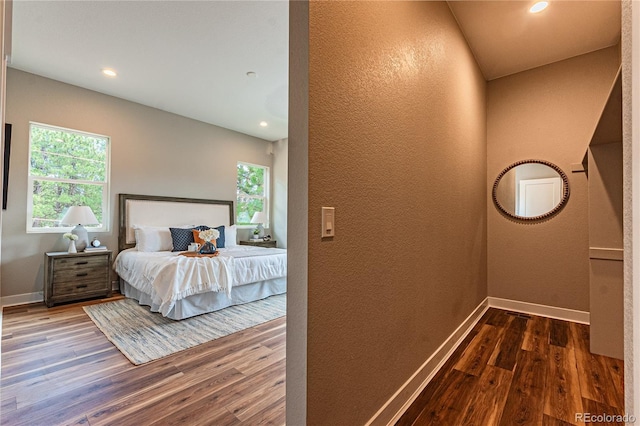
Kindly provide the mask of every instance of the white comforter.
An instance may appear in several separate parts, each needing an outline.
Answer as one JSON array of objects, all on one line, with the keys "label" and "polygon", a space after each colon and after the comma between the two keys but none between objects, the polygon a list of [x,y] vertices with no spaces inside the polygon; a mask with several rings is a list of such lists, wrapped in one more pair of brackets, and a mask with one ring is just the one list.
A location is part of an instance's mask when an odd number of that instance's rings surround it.
[{"label": "white comforter", "polygon": [[207,257],[193,258],[182,256],[177,252],[138,252],[135,248],[122,251],[116,258],[114,268],[120,277],[139,290],[150,295],[160,307],[159,311],[166,315],[172,309],[176,301],[194,294],[225,291],[229,296],[233,287],[255,282],[286,276],[286,249],[271,249],[248,246],[237,246],[230,248],[219,249],[221,255],[211,258]]}]

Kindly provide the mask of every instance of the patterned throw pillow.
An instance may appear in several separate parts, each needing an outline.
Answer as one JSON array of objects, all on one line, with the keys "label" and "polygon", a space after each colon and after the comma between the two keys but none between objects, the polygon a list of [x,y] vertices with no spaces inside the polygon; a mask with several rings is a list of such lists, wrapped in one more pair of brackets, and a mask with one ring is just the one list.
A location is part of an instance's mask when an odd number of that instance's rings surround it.
[{"label": "patterned throw pillow", "polygon": [[173,251],[188,251],[188,245],[194,242],[192,230],[193,228],[169,228],[171,235],[173,243]]}]

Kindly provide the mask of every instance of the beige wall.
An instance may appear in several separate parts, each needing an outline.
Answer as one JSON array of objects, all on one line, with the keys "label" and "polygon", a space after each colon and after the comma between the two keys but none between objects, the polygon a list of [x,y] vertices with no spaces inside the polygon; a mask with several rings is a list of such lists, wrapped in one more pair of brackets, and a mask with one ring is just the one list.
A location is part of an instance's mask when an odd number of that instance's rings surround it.
[{"label": "beige wall", "polygon": [[[117,248],[117,193],[128,193],[236,200],[236,163],[240,160],[272,167],[272,158],[268,153],[266,141],[127,101],[16,70],[10,69],[8,73],[7,92],[7,122],[13,123],[13,130],[9,186],[8,208],[3,216],[2,233],[2,297],[42,291],[43,281],[43,252],[66,250],[61,234],[26,234],[26,210],[28,146],[28,121],[33,121],[111,136],[111,231],[105,234],[95,234],[112,249]],[[249,231],[241,231],[238,238],[246,238]]]},{"label": "beige wall", "polygon": [[625,411],[631,413],[638,412],[640,397],[640,258],[640,237],[637,231],[640,227],[640,157],[639,153],[640,141],[640,57],[637,53],[640,43],[640,3],[630,0],[622,0],[622,52],[623,62],[622,66],[623,98],[623,156],[624,182],[623,186],[624,198],[623,206],[624,228],[624,319],[625,355],[624,359]]},{"label": "beige wall", "polygon": [[286,138],[273,142],[272,146],[273,156],[272,179],[272,216],[271,235],[277,242],[279,248],[287,248],[287,218],[288,178],[288,141]]},{"label": "beige wall", "polygon": [[[487,159],[488,291],[490,296],[585,311],[589,311],[589,277],[587,179],[585,173],[571,173],[571,164],[581,162],[585,154],[614,80],[619,64],[619,48],[616,46],[488,82],[487,89]],[[500,215],[490,199],[493,181],[503,168],[517,161],[531,158],[549,161],[557,165],[567,173],[571,192],[568,204],[558,215],[545,222],[532,224],[517,223]]]},{"label": "beige wall", "polygon": [[616,143],[603,144],[590,146],[589,152],[589,247],[623,249],[623,158],[622,145],[621,141]]},{"label": "beige wall", "polygon": [[[621,141],[616,143],[600,144],[590,146],[588,156],[589,226],[590,259],[589,263],[590,281],[590,352],[620,359],[623,359],[623,331],[624,327],[623,312],[623,271],[622,252],[619,259],[610,259],[607,252],[613,250],[623,250],[623,148]],[[607,127],[606,119],[600,121],[598,127]]]},{"label": "beige wall", "polygon": [[[310,2],[309,33],[308,249],[307,422],[311,425],[352,425],[365,423],[449,336],[486,296],[486,150],[485,81],[445,2]],[[320,207],[335,206],[336,237],[321,241]],[[300,154],[292,138],[289,151]]]}]

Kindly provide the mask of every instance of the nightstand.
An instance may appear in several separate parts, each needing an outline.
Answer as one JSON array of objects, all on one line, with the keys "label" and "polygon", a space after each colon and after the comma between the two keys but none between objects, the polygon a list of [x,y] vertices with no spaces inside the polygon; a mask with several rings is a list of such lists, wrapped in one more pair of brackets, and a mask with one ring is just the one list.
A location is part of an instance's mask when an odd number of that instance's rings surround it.
[{"label": "nightstand", "polygon": [[106,251],[73,253],[61,252],[53,252],[45,253],[44,292],[44,299],[47,307],[51,307],[55,304],[102,296],[107,297],[111,295],[110,273],[112,252],[108,250]]},{"label": "nightstand", "polygon": [[270,248],[277,248],[277,241],[275,240],[264,241],[262,240],[247,240],[243,241],[240,241],[239,244],[241,245],[245,245],[261,247]]}]

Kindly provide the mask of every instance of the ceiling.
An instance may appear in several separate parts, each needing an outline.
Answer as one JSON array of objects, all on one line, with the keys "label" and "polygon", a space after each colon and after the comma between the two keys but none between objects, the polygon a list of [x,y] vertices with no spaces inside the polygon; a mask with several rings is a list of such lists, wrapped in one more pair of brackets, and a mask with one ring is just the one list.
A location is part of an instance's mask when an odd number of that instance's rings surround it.
[{"label": "ceiling", "polygon": [[[126,1],[109,0],[105,1],[13,1],[12,67],[272,141],[287,137],[288,101],[288,1],[278,1]],[[547,9],[536,15],[527,12],[533,1],[448,1],[449,6],[460,26],[486,79],[490,80],[617,44],[620,37],[620,1],[552,1]],[[113,68],[119,75],[114,78],[105,77],[100,71],[104,68]],[[248,77],[246,72],[255,72],[257,77]],[[260,127],[260,121],[268,122],[267,127]]]},{"label": "ceiling", "polygon": [[448,3],[466,38],[486,79],[490,80],[583,54],[614,45],[619,42],[621,31],[621,9],[619,1],[557,1],[549,0],[548,8],[536,14],[529,13],[528,9],[534,4],[535,1],[449,1]]},{"label": "ceiling", "polygon": [[[14,1],[11,67],[227,128],[270,141],[287,137],[288,101],[288,1]],[[100,71],[104,68],[112,68],[119,74],[114,78],[105,77]],[[246,72],[255,72],[257,77],[248,77]],[[267,122],[267,127],[260,127],[261,120]]]}]

